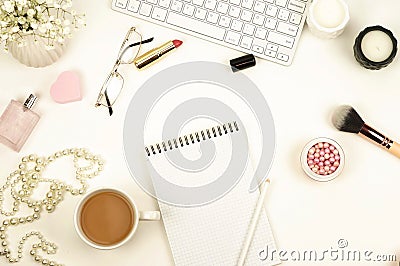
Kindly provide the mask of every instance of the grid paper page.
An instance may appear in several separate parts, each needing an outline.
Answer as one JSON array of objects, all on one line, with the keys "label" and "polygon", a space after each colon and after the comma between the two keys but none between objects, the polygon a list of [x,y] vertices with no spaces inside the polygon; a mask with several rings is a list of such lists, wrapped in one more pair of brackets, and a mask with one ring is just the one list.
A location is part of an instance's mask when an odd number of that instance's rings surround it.
[{"label": "grid paper page", "polygon": [[[236,265],[252,218],[260,192],[249,193],[248,190],[254,171],[249,163],[240,182],[227,194],[216,201],[200,207],[178,207],[159,202],[162,217],[176,266],[185,265]],[[263,210],[260,217],[254,237],[246,258],[245,265],[278,265],[279,260],[272,261],[268,260],[260,261],[258,254],[268,245],[270,250],[276,249],[275,243],[265,210]],[[159,173],[171,167],[164,154],[151,155],[148,160]],[[212,139],[218,148],[216,157],[221,156],[229,156],[229,154],[223,153],[224,149],[220,149],[221,143],[226,146],[228,142],[221,140],[227,136]],[[173,178],[188,178],[183,171],[181,176],[176,176]],[[179,152],[179,150],[171,150],[167,152]],[[213,163],[219,163],[218,159]],[[196,146],[192,146],[194,151]],[[151,172],[153,167],[149,167]]]}]

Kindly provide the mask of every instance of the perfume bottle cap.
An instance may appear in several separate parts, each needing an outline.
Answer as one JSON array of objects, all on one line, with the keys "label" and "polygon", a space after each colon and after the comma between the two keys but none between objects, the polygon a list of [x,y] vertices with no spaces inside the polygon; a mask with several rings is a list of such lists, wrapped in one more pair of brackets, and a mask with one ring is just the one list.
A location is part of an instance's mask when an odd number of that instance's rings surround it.
[{"label": "perfume bottle cap", "polygon": [[37,97],[35,95],[31,94],[30,95],[29,97],[28,97],[24,103],[24,107],[28,108],[26,109],[31,109],[36,102],[37,101]]}]

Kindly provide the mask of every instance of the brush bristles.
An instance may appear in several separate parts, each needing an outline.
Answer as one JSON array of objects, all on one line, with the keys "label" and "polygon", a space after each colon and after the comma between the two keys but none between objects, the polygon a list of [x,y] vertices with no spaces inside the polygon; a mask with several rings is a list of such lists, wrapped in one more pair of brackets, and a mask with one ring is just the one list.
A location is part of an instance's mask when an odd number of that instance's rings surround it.
[{"label": "brush bristles", "polygon": [[359,133],[363,126],[365,124],[363,120],[355,110],[354,108],[348,105],[342,105],[336,109],[333,115],[332,120],[333,125],[339,130],[341,131],[353,133]]}]

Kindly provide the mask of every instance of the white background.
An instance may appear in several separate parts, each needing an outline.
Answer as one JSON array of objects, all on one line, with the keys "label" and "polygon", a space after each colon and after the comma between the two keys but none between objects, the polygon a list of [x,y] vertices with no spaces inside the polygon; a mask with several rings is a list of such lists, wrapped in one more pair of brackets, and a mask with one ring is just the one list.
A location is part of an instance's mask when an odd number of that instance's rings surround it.
[{"label": "white background", "polygon": [[[347,103],[353,105],[370,124],[400,141],[400,126],[398,122],[400,87],[400,62],[397,58],[388,68],[378,71],[368,71],[357,64],[352,53],[352,45],[357,34],[366,26],[380,24],[390,29],[400,38],[399,0],[364,1],[349,1],[351,20],[342,36],[333,40],[322,40],[314,37],[305,26],[292,66],[287,67],[261,60],[257,60],[257,66],[244,72],[257,84],[269,103],[276,123],[277,143],[276,157],[270,175],[272,182],[266,201],[266,206],[278,247],[285,250],[323,250],[337,247],[337,241],[342,238],[348,240],[350,250],[369,250],[383,254],[396,254],[400,260],[399,192],[400,182],[400,160],[357,136],[336,131],[330,124],[330,115],[337,105]],[[11,99],[23,101],[31,91],[37,93],[40,99],[35,109],[42,116],[39,124],[19,154],[0,145],[0,181],[4,182],[7,175],[17,167],[20,157],[32,153],[46,156],[58,150],[73,147],[85,147],[104,158],[106,163],[104,172],[89,184],[91,188],[106,186],[122,188],[133,197],[141,209],[156,209],[156,202],[139,188],[131,177],[124,161],[122,142],[123,119],[130,100],[139,86],[158,71],[179,63],[203,60],[224,63],[243,54],[220,46],[112,11],[109,0],[75,1],[75,9],[87,14],[87,27],[75,35],[61,59],[52,66],[40,69],[26,68],[6,53],[0,53],[1,84],[0,109],[4,109]],[[84,244],[75,232],[72,219],[75,206],[80,197],[69,196],[52,215],[44,214],[41,220],[18,231],[8,230],[14,248],[22,233],[28,230],[38,229],[50,240],[56,242],[60,248],[54,259],[68,265],[169,265],[174,263],[161,222],[141,224],[135,238],[123,247],[112,251],[98,251]],[[142,72],[131,66],[120,67],[127,83],[115,107],[115,114],[110,118],[106,110],[93,108],[99,89],[114,61],[122,39],[130,25],[136,25],[145,37],[156,37],[152,45],[158,45],[170,39],[181,39],[185,44],[165,59]],[[319,183],[308,178],[302,171],[299,160],[302,147],[311,139],[320,136],[333,138],[341,144],[346,154],[346,165],[342,175],[328,183]],[[80,74],[84,97],[81,102],[62,105],[53,103],[48,90],[60,72],[72,69]],[[57,177],[62,177],[73,169],[67,166],[56,169]],[[395,263],[359,262],[348,265],[398,265]],[[27,253],[21,265],[34,265]],[[318,265],[341,265],[345,263],[324,261]],[[282,265],[310,265],[306,262],[287,262]],[[5,262],[0,256],[1,265]]]}]

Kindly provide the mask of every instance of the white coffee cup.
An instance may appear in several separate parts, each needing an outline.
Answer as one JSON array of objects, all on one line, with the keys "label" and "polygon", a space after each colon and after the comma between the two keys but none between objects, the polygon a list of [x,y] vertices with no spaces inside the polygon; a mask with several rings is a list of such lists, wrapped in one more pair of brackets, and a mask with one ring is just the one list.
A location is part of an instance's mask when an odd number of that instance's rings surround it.
[{"label": "white coffee cup", "polygon": [[312,33],[318,37],[323,38],[330,39],[338,37],[343,31],[350,19],[349,10],[347,5],[344,0],[314,0],[309,7],[308,14],[306,21],[309,28]]},{"label": "white coffee cup", "polygon": [[[156,221],[160,220],[161,216],[159,211],[139,211],[136,204],[129,195],[122,191],[118,189],[112,188],[101,188],[92,191],[85,195],[79,202],[75,210],[74,217],[74,223],[76,231],[81,239],[86,243],[91,246],[95,248],[104,250],[113,249],[119,247],[129,241],[135,234],[137,230],[140,221]],[[81,225],[81,216],[82,208],[86,202],[94,196],[100,193],[104,193],[105,192],[110,192],[115,193],[124,198],[129,204],[131,208],[133,217],[133,225],[129,233],[122,240],[117,243],[109,245],[105,245],[97,243],[88,238],[84,232]]]}]

